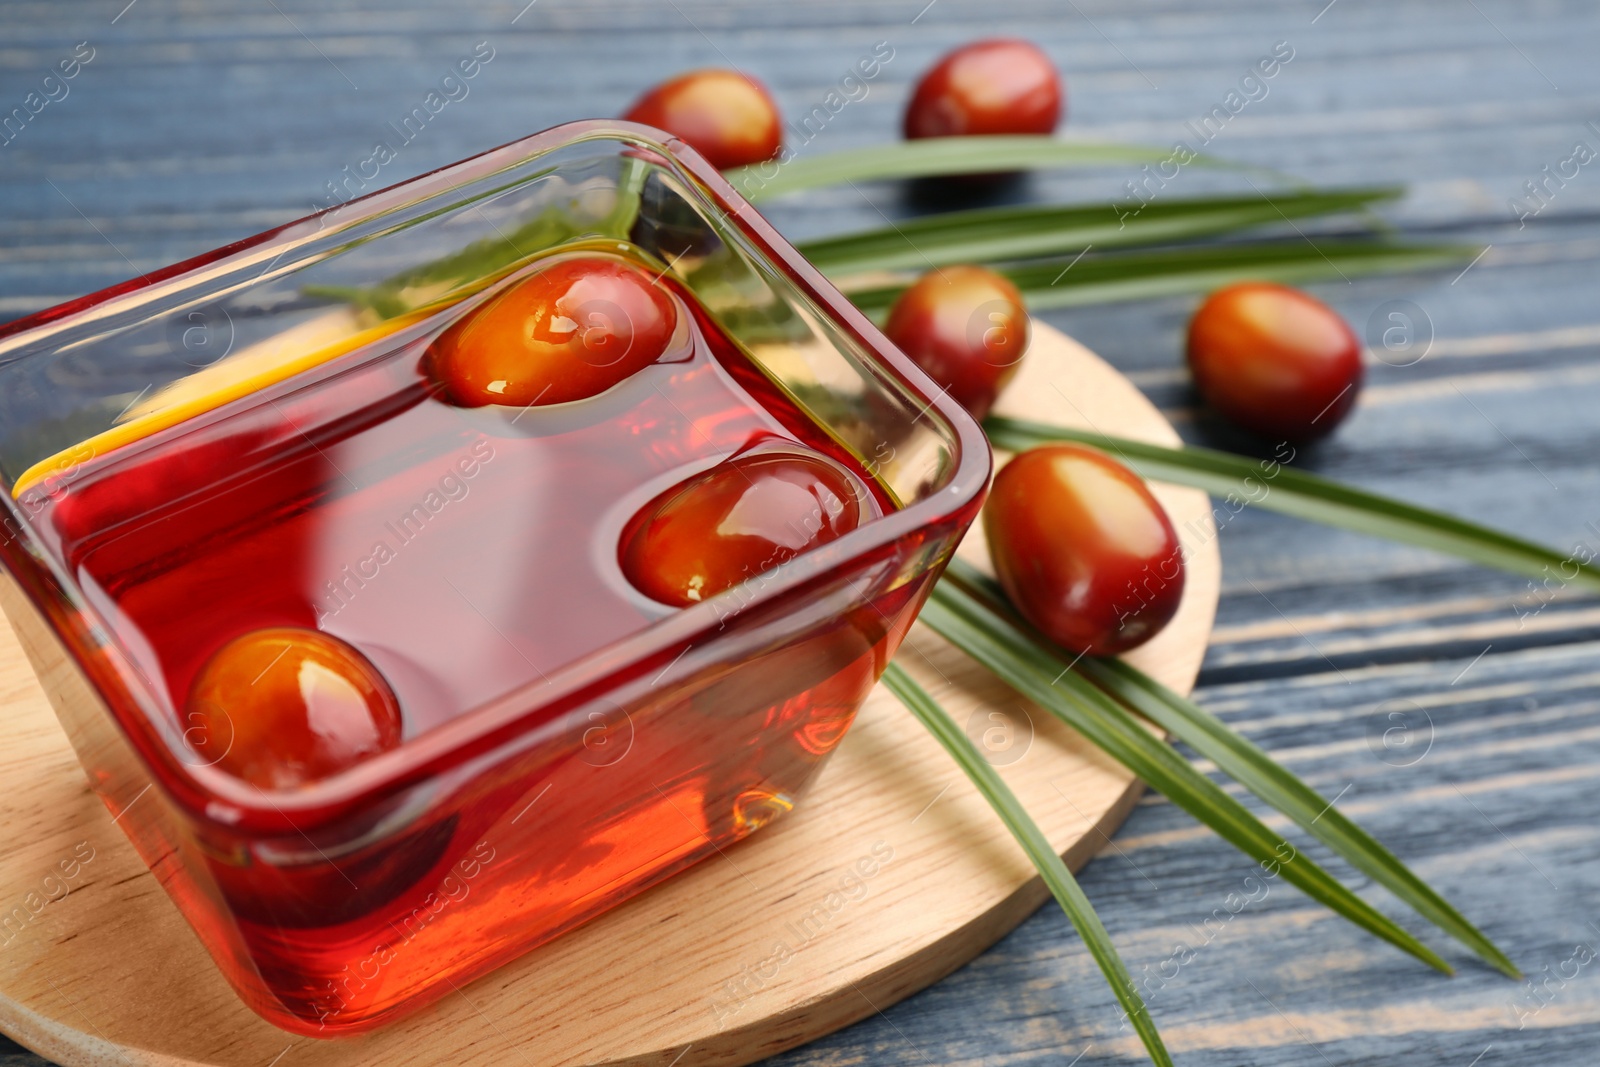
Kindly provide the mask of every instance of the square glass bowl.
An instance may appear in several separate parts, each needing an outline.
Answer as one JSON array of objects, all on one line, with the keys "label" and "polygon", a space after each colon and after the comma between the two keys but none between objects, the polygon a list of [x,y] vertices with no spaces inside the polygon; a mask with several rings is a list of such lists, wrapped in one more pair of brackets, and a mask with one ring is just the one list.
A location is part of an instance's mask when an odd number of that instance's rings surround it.
[{"label": "square glass bowl", "polygon": [[[840,740],[982,501],[991,464],[983,433],[689,148],[648,127],[596,121],[566,125],[0,328],[0,472],[4,517],[0,597],[92,782],[246,1004],[283,1029],[322,1037],[369,1028],[411,1011],[747,835],[782,813]],[[720,347],[655,364],[597,398],[541,407],[447,407],[425,381],[426,351],[447,326],[572,248],[625,250]],[[668,608],[612,580],[627,516],[655,494],[748,448],[753,426],[781,448],[801,440],[871,491],[874,518],[700,603]],[[335,773],[288,787],[255,784],[229,770],[262,724],[196,712],[190,685],[206,655],[266,625],[318,631],[353,647],[393,686],[404,723],[403,739]],[[691,372],[713,376],[738,412],[702,402]]]}]

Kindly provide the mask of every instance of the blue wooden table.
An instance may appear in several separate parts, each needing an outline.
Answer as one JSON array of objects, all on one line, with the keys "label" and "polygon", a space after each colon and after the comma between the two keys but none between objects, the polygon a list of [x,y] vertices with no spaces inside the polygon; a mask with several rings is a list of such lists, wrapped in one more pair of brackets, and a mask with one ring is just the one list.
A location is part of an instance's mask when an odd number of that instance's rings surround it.
[{"label": "blue wooden table", "polygon": [[[1329,184],[1407,182],[1411,192],[1389,217],[1412,234],[1464,241],[1487,249],[1466,271],[1316,286],[1359,330],[1382,329],[1401,306],[1420,331],[1373,367],[1356,417],[1304,461],[1314,470],[1560,544],[1600,554],[1600,160],[1573,166],[1577,146],[1600,152],[1600,10],[1581,2],[1306,0],[1141,0],[897,0],[879,3],[670,0],[324,3],[313,0],[5,0],[0,15],[0,211],[0,318],[24,314],[307,213],[468,55],[493,56],[380,170],[384,185],[571,118],[617,114],[645,84],[690,66],[735,65],[768,81],[788,115],[806,114],[880,41],[894,53],[867,95],[830,117],[807,152],[892,139],[911,80],[943,49],[1000,32],[1039,40],[1067,72],[1071,130],[1161,146],[1182,139],[1274,48],[1293,56],[1215,136],[1208,150]],[[1458,976],[1446,980],[1283,889],[1223,922],[1212,918],[1252,866],[1157,796],[1147,799],[1083,880],[1182,1065],[1409,1063],[1442,1067],[1595,1063],[1600,1035],[1600,962],[1587,962],[1600,935],[1600,605],[1551,581],[1549,589],[1384,543],[1246,511],[1223,530],[1224,594],[1199,698],[1361,819],[1512,952],[1533,981],[1513,984],[1457,951]],[[875,1018],[775,1060],[782,1064],[1115,1064],[1142,1056],[1065,918],[1049,907],[967,968]],[[1194,410],[1178,354],[1191,299],[1170,299],[1046,315],[1129,373],[1194,441],[1228,442]],[[918,209],[899,186],[862,186],[776,202],[768,214],[794,238],[868,225]],[[1016,193],[1023,198],[1119,201],[1132,172],[1038,175]],[[1226,181],[1190,169],[1179,180],[1185,196]],[[42,1063],[0,1038],[0,1066]],[[1403,910],[1344,867],[1334,867],[1394,915]]]}]

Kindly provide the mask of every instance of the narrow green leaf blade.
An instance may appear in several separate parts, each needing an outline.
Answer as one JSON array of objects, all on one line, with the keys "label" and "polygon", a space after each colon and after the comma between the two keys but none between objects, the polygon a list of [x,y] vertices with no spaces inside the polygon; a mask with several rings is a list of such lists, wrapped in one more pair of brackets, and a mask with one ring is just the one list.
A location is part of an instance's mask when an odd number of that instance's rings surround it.
[{"label": "narrow green leaf blade", "polygon": [[1077,252],[1087,247],[1103,250],[1222,234],[1312,216],[1362,211],[1379,202],[1397,198],[1404,189],[1388,186],[1285,193],[1270,201],[1260,194],[1175,199],[1150,203],[1135,215],[1110,203],[1095,204],[1011,206],[958,211],[900,221],[891,226],[803,242],[796,246],[819,269],[836,276],[893,270],[918,270],[959,263],[984,263]]},{"label": "narrow green leaf blade", "polygon": [[1453,973],[1448,963],[1404,929],[1349,890],[1308,857],[1297,851],[1169,746],[1152,736],[1132,713],[1072,670],[1053,648],[1041,644],[952,583],[940,581],[919,618],[1033,702],[1059,718],[1174,802],[1267,869],[1269,864],[1312,899],[1444,973]]},{"label": "narrow green leaf blade", "polygon": [[[1263,280],[1298,283],[1379,273],[1409,272],[1440,268],[1470,258],[1472,251],[1458,246],[1401,244],[1388,240],[1319,238],[1313,243],[1304,239],[1262,241],[1063,257],[995,267],[1019,287],[1031,309],[1073,306],[1205,292],[1240,280]],[[852,285],[849,278],[836,279],[852,301],[867,314],[881,317],[913,278],[891,284]]]},{"label": "narrow green leaf blade", "polygon": [[1121,459],[1147,479],[1197,487],[1217,497],[1228,497],[1283,514],[1457,556],[1482,565],[1532,577],[1546,577],[1552,570],[1563,582],[1600,592],[1600,568],[1540,545],[1471,522],[1290,468],[1275,460],[1256,460],[1194,446],[1174,448],[1025,420],[991,417],[984,424],[995,447],[1016,451],[1055,441],[1069,441],[1097,447]]},{"label": "narrow green leaf blade", "polygon": [[890,662],[881,680],[948,752],[996,812],[1026,854],[1085,943],[1156,1065],[1171,1067],[1171,1059],[1124,964],[1093,907],[1068,868],[1006,784],[947,713],[899,666]]},{"label": "narrow green leaf blade", "polygon": [[[1082,657],[1073,667],[1119,700],[1186,743],[1272,807],[1285,814],[1335,852],[1510,977],[1521,978],[1521,973],[1505,954],[1442,897],[1372,836],[1337,810],[1334,805],[1255,745],[1199,706],[1122,660]],[[1004,604],[1003,594],[996,583],[961,560],[952,560],[944,576],[969,594],[994,604]]]},{"label": "narrow green leaf blade", "polygon": [[[1160,163],[1172,156],[1172,149],[1103,142],[1064,140],[1049,136],[954,136],[883,144],[794,159],[786,163],[770,162],[728,170],[724,175],[746,199],[756,202],[806,189],[850,182],[1051,168],[1101,167]],[[1271,169],[1226,163],[1212,157],[1196,156],[1188,165],[1223,167],[1261,173],[1280,181],[1283,176]]]},{"label": "narrow green leaf blade", "polygon": [[1263,800],[1286,815],[1334,851],[1509,977],[1520,979],[1522,974],[1513,962],[1463,915],[1380,843],[1292,773],[1275,762],[1263,751],[1198,706],[1127,664],[1116,660],[1086,660],[1077,667],[1104,689],[1185,742]]}]

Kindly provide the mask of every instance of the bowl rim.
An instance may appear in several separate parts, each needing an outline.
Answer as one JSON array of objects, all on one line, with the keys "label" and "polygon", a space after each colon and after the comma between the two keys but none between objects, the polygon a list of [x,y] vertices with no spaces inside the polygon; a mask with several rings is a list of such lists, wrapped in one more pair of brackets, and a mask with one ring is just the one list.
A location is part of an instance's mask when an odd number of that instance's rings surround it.
[{"label": "bowl rim", "polygon": [[[942,488],[762,575],[762,588],[735,612],[741,616],[820,583],[845,566],[870,562],[936,520],[971,523],[988,485],[993,462],[987,438],[976,421],[893,344],[717,171],[684,141],[654,128],[621,120],[593,119],[561,124],[146,274],[0,326],[0,363],[8,350],[39,343],[94,318],[134,309],[145,302],[202,288],[217,275],[256,263],[278,264],[311,242],[375,218],[449,196],[457,187],[531,162],[544,154],[586,142],[613,141],[653,155],[652,164],[677,173],[789,282],[850,337],[868,361],[925,404],[917,419],[936,412],[948,432],[957,460]],[[0,542],[0,560],[14,577],[49,577],[18,583],[59,638],[64,628],[77,632],[62,642],[151,774],[191,817],[237,833],[301,833],[358,812],[401,790],[459,769],[515,740],[540,733],[540,722],[554,723],[646,671],[659,670],[656,685],[696,648],[710,649],[723,625],[730,590],[653,622],[555,669],[549,679],[535,680],[478,705],[356,766],[292,791],[263,791],[216,769],[181,759],[182,737],[128,666],[108,671],[81,652],[87,647],[122,656],[115,632],[82,597],[80,585],[35,543],[31,551],[18,542],[38,537],[8,490],[0,493],[9,520]],[[120,690],[139,706],[129,707],[110,690]],[[569,707],[552,717],[551,709],[564,701]]]}]

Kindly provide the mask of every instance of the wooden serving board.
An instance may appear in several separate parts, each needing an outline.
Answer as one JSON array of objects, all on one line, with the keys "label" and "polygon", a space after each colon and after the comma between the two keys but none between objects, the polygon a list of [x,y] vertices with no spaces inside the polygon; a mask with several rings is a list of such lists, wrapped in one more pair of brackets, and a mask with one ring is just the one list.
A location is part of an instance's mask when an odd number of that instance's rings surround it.
[{"label": "wooden serving board", "polygon": [[[358,1065],[730,1065],[750,1063],[863,1018],[950,973],[1003,936],[1048,897],[1000,823],[937,745],[881,686],[796,811],[747,841],[451,995],[418,1015],[369,1035],[326,1041],[286,1035],[244,1008],[89,786],[8,626],[0,637],[0,917],[25,916],[0,929],[0,1031],[65,1065],[354,1067]],[[965,725],[1074,869],[1096,854],[1135,803],[1141,787],[1130,775],[919,625],[897,659]],[[1133,385],[1084,347],[1041,323],[1022,370],[997,410],[1170,444],[1178,436]],[[1156,486],[1190,553],[1184,603],[1170,627],[1128,658],[1169,685],[1188,692],[1204,654],[1218,595],[1220,568],[1208,498],[1198,491]],[[961,546],[962,557],[987,567],[980,529]],[[111,799],[114,812],[142,800],[135,795]]]}]

